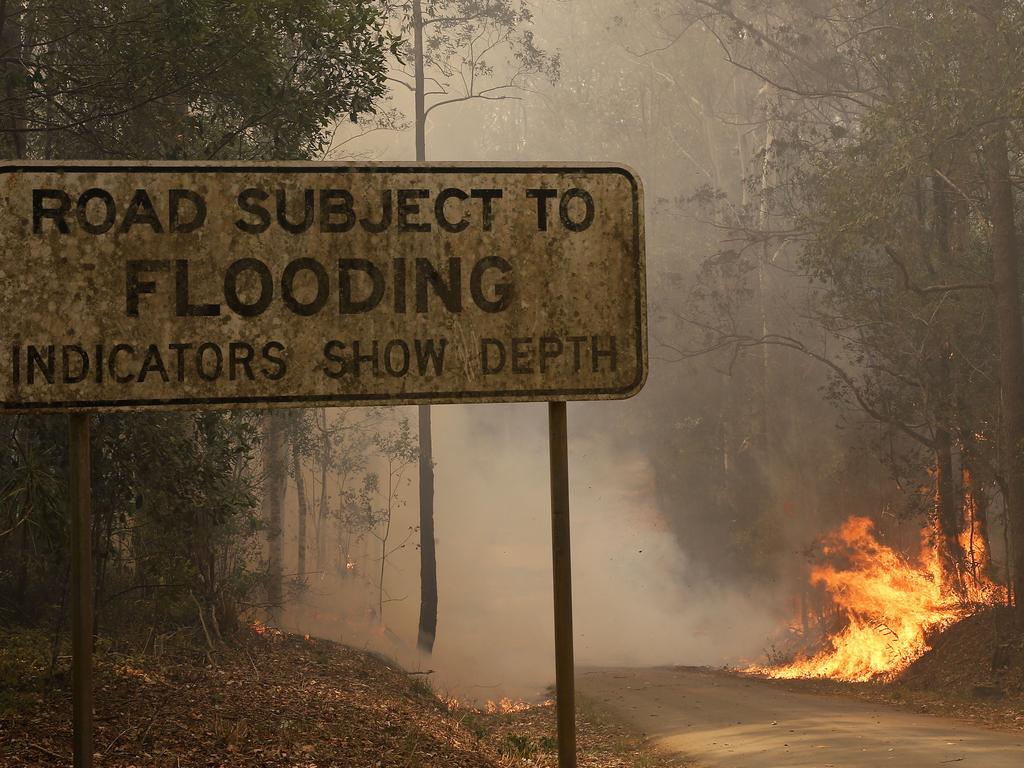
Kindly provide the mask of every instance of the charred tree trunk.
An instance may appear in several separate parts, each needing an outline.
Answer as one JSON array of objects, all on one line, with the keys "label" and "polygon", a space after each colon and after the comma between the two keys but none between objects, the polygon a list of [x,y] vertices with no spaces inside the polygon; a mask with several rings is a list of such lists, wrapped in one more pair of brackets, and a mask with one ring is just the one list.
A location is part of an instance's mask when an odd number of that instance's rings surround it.
[{"label": "charred tree trunk", "polygon": [[[426,654],[431,654],[436,636],[438,599],[437,584],[436,549],[434,535],[434,474],[432,456],[431,410],[429,405],[423,405],[418,408],[420,454],[419,468],[420,546],[421,564],[420,573],[421,589],[420,612],[418,631],[418,648]],[[415,105],[416,161],[425,161],[425,125],[426,119],[425,96],[425,82],[424,25],[421,0],[413,0],[413,17],[415,76]]]},{"label": "charred tree trunk", "polygon": [[287,459],[285,430],[281,415],[271,413],[264,417],[263,452],[264,483],[262,502],[262,513],[266,531],[268,558],[267,583],[267,599],[270,618],[278,620],[283,602],[283,556],[282,513],[287,474]]},{"label": "charred tree trunk", "polygon": [[297,566],[297,574],[299,579],[304,579],[306,574],[308,502],[301,460],[301,453],[298,441],[292,440],[292,455],[297,497],[298,519]]},{"label": "charred tree trunk", "polygon": [[[1014,188],[1011,176],[1005,120],[997,120],[987,129],[983,149],[991,226],[990,244],[998,339],[1002,421],[1003,473],[1009,544],[1010,580],[1015,599],[1017,622],[1024,625],[1024,602],[1020,599],[1024,585],[1024,463],[1021,456],[1024,445],[1024,332],[1022,326]],[[971,5],[977,15],[981,32],[996,46],[1000,39],[998,21],[1002,8],[1000,0],[972,0]],[[1000,58],[993,53],[986,53],[981,75],[989,86],[1002,82]]]},{"label": "charred tree trunk", "polygon": [[326,430],[326,416],[325,419],[325,430],[322,440],[320,463],[320,493],[315,534],[316,562],[317,571],[322,574],[325,563],[324,551],[325,533],[329,511],[328,498],[328,471],[330,463],[330,438]]},{"label": "charred tree trunk", "polygon": [[1007,501],[1007,515],[1010,527],[1012,576],[1017,603],[1018,620],[1024,623],[1024,605],[1019,598],[1024,588],[1024,465],[1021,454],[1024,443],[1024,335],[1022,331],[1021,306],[1019,293],[1018,252],[1013,193],[1005,129],[1001,127],[992,132],[985,144],[992,226],[991,247],[999,342],[1001,400],[1004,430],[1005,474],[1009,497]]}]

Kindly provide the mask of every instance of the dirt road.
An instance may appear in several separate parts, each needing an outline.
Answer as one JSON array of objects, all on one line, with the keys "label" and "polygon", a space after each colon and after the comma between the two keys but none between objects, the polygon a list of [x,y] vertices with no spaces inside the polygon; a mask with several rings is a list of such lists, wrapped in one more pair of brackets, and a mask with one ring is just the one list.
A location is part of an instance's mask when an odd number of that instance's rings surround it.
[{"label": "dirt road", "polygon": [[1024,765],[1024,734],[1000,733],[946,719],[914,714],[854,700],[788,691],[770,683],[701,670],[664,668],[580,670],[577,676],[579,691],[638,727],[662,747],[692,758],[698,766],[710,768],[870,768],[883,765],[904,768],[943,766],[990,768],[1019,768]]}]

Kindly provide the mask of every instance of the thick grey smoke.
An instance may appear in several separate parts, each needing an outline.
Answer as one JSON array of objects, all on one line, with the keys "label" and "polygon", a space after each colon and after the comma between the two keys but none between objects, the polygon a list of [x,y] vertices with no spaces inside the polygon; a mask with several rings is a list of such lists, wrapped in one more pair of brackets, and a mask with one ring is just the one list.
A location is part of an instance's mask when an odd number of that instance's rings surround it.
[{"label": "thick grey smoke", "polygon": [[[362,619],[367,587],[338,592],[330,580],[313,583],[306,608],[288,615],[293,629],[369,647],[395,657],[409,669],[434,670],[432,681],[439,690],[474,699],[538,698],[553,681],[553,630],[546,406],[540,405],[435,407],[436,509],[440,601],[438,637],[433,657],[424,660],[414,651],[418,610],[418,550],[410,546],[390,556],[385,584],[394,601],[384,605],[385,632]],[[655,501],[653,472],[642,454],[622,454],[611,432],[569,439],[577,664],[582,666],[690,664],[715,665],[757,654],[779,618],[767,611],[763,597],[708,587],[690,579],[686,559]],[[415,477],[392,524],[398,538],[417,522]],[[569,405],[570,420],[585,410],[594,413],[594,407]]]}]

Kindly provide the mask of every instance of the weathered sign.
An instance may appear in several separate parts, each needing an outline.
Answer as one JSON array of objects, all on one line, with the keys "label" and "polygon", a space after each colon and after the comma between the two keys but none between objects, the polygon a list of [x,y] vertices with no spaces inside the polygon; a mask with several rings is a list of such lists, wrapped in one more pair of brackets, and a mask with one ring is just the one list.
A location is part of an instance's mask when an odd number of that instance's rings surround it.
[{"label": "weathered sign", "polygon": [[37,411],[259,405],[346,405],[628,398],[640,390],[647,375],[642,191],[635,176],[623,168],[590,166],[247,164],[63,164],[4,166],[0,189],[0,410]]}]

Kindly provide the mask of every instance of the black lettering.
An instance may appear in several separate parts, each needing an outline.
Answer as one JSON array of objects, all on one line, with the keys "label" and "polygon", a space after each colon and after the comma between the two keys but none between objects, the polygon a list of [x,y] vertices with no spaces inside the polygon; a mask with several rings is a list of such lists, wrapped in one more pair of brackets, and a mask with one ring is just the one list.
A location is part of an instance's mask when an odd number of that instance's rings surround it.
[{"label": "black lettering", "polygon": [[186,361],[185,352],[191,349],[193,345],[189,343],[171,343],[168,347],[176,353],[176,360],[177,382],[184,382],[186,375]]},{"label": "black lettering", "polygon": [[[54,221],[58,231],[62,234],[68,234],[70,230],[65,218],[71,208],[71,200],[69,195],[62,190],[54,189],[33,189],[33,234],[42,234],[42,219],[50,219]],[[45,201],[57,201],[57,206],[46,206]]]},{"label": "black lettering", "polygon": [[[578,188],[574,188],[565,193],[561,198],[560,207],[560,218],[563,226],[573,232],[579,233],[584,231],[592,225],[595,218],[595,206],[593,198],[589,192]],[[573,201],[578,199],[584,203],[585,211],[583,219],[575,222],[570,215],[570,206]]]},{"label": "black lettering", "polygon": [[429,197],[429,191],[425,189],[402,189],[397,191],[398,201],[398,231],[403,232],[431,232],[431,224],[423,222],[410,222],[409,217],[418,215],[420,211],[420,204],[411,201]]},{"label": "black lettering", "polygon": [[[406,375],[410,367],[411,359],[410,350],[408,344],[402,340],[392,340],[385,346],[384,353],[384,366],[387,373],[392,376],[398,378]],[[399,361],[397,365],[393,365],[393,352],[399,350]]]},{"label": "black lettering", "polygon": [[14,385],[20,385],[21,381],[20,371],[21,369],[21,349],[19,345],[12,346],[11,359],[12,381]]},{"label": "black lettering", "polygon": [[461,220],[457,222],[450,221],[447,217],[445,207],[447,203],[450,199],[456,199],[460,201],[466,201],[470,196],[463,190],[456,188],[448,188],[440,192],[435,201],[435,216],[441,228],[450,233],[456,233],[464,231],[470,224],[468,215],[464,212]]},{"label": "black lettering", "polygon": [[[89,234],[98,235],[107,233],[114,224],[116,215],[116,206],[111,194],[102,189],[92,188],[85,191],[78,199],[76,209],[76,217],[79,224]],[[88,217],[88,206],[94,199],[101,202],[104,208],[104,218],[99,224],[93,224]]]},{"label": "black lettering", "polygon": [[589,340],[584,336],[571,336],[566,339],[573,344],[574,352],[574,372],[579,372],[581,369],[581,345]]},{"label": "black lettering", "polygon": [[379,341],[373,340],[371,344],[371,353],[365,355],[360,353],[360,341],[357,340],[352,342],[352,364],[353,374],[357,377],[361,375],[361,367],[363,363],[370,363],[373,376],[378,376],[380,359],[379,350]]},{"label": "black lettering", "polygon": [[437,269],[427,258],[416,258],[416,312],[422,314],[428,312],[428,302],[427,285],[429,284],[448,310],[453,313],[462,312],[461,272],[461,259],[456,257],[448,259],[448,280],[446,284]]},{"label": "black lettering", "polygon": [[333,369],[327,364],[324,365],[324,372],[330,379],[340,379],[345,375],[346,371],[345,363],[342,354],[346,344],[336,340],[331,340],[326,343],[323,352],[324,356],[329,363],[338,363],[338,369]]},{"label": "black lettering", "polygon": [[287,191],[283,188],[277,188],[276,193],[276,203],[277,221],[280,227],[291,234],[299,234],[305,231],[312,225],[314,218],[314,212],[315,194],[313,189],[304,189],[303,202],[303,220],[299,223],[294,223],[288,220],[287,211]]},{"label": "black lettering", "polygon": [[189,277],[189,261],[184,259],[178,259],[176,263],[176,273],[175,277],[176,291],[176,314],[180,317],[211,317],[220,315],[220,304],[191,304]]},{"label": "black lettering", "polygon": [[[196,352],[196,371],[199,377],[205,381],[215,381],[221,376],[223,367],[223,354],[218,344],[210,342],[206,342],[199,345]],[[214,352],[213,357],[215,365],[213,372],[209,373],[206,369],[206,352]]]},{"label": "black lettering", "polygon": [[[263,313],[271,304],[274,294],[273,278],[268,267],[260,260],[252,258],[245,258],[233,262],[226,271],[224,281],[224,294],[226,303],[231,311],[243,317],[254,317]],[[259,282],[259,294],[255,301],[248,303],[244,302],[239,295],[239,276],[248,271],[255,273]]]},{"label": "black lettering", "polygon": [[372,234],[379,234],[385,231],[391,226],[393,214],[393,207],[391,190],[383,190],[381,194],[381,205],[382,209],[380,221],[374,222],[365,217],[360,220],[360,224],[364,230]]},{"label": "black lettering", "polygon": [[110,378],[119,384],[125,384],[133,381],[135,377],[131,374],[119,374],[117,369],[118,357],[122,354],[126,353],[131,357],[135,357],[135,350],[133,346],[125,344],[117,344],[112,347],[107,364],[107,368]]},{"label": "black lettering", "polygon": [[145,189],[136,189],[118,231],[124,233],[128,232],[133,225],[144,224],[149,226],[154,233],[163,233],[163,226],[148,194]]},{"label": "black lettering", "polygon": [[483,231],[490,232],[493,226],[493,208],[492,204],[494,200],[503,198],[503,191],[499,189],[475,189],[471,191],[471,197],[482,200],[483,216]]},{"label": "black lettering", "polygon": [[[355,226],[357,219],[353,205],[353,196],[348,190],[327,189],[320,192],[320,232],[339,233],[349,232]],[[340,222],[333,219],[337,214],[344,217]]]},{"label": "black lettering", "polygon": [[415,347],[419,374],[423,376],[428,375],[428,365],[433,367],[435,376],[439,376],[443,373],[445,355],[448,343],[446,338],[442,338],[435,345],[435,340],[431,339],[425,341],[415,340]]},{"label": "black lettering", "polygon": [[[62,379],[64,384],[76,384],[85,380],[89,374],[90,368],[90,360],[87,352],[80,345],[70,345],[62,347]],[[71,363],[71,354],[77,355],[78,359],[77,371],[72,374]]]},{"label": "black lettering", "polygon": [[32,385],[35,381],[36,370],[38,371],[49,385],[54,383],[55,363],[55,354],[53,345],[45,347],[45,359],[36,346],[30,344],[27,348],[27,358],[26,362],[27,374],[27,384]]},{"label": "black lettering", "polygon": [[284,377],[287,371],[286,359],[282,356],[285,350],[283,343],[272,341],[265,344],[261,352],[263,359],[267,362],[273,364],[274,370],[269,371],[265,369],[261,372],[265,378],[272,381],[277,381]]},{"label": "black lettering", "polygon": [[[339,260],[340,304],[340,313],[345,314],[357,314],[370,312],[379,305],[383,298],[385,289],[385,282],[383,274],[379,268],[367,259],[352,258]],[[352,271],[360,271],[367,275],[373,284],[370,293],[366,298],[359,300],[353,300]]]},{"label": "black lettering", "polygon": [[150,372],[157,372],[164,383],[169,382],[169,376],[161,356],[159,349],[156,345],[150,345],[147,350],[138,378],[138,383],[143,383]]},{"label": "black lettering", "polygon": [[479,260],[471,272],[470,283],[471,296],[478,307],[485,312],[496,313],[506,310],[511,304],[513,297],[513,285],[511,280],[495,282],[492,289],[496,299],[489,299],[485,294],[483,288],[483,281],[485,273],[490,270],[497,270],[503,275],[509,274],[512,270],[511,264],[503,258],[498,256],[492,256]]},{"label": "black lettering", "polygon": [[271,224],[271,216],[264,206],[258,205],[256,201],[265,201],[269,196],[267,192],[257,188],[249,188],[240,192],[237,200],[238,206],[241,210],[256,217],[256,223],[240,219],[236,220],[236,227],[247,234],[259,234],[266,231]]},{"label": "black lettering", "polygon": [[610,348],[606,350],[600,349],[599,344],[600,336],[592,336],[592,343],[591,353],[592,363],[592,371],[596,373],[600,368],[599,362],[601,358],[610,358],[610,370],[613,372],[617,371],[617,338],[614,336],[610,336]]},{"label": "black lettering", "polygon": [[126,315],[132,317],[139,317],[139,297],[143,294],[155,294],[156,286],[155,281],[142,281],[138,278],[142,272],[165,272],[170,270],[170,262],[161,260],[129,260],[126,265]]},{"label": "black lettering", "polygon": [[[204,198],[199,194],[191,190],[174,188],[169,191],[169,231],[173,233],[191,233],[201,228],[205,223],[207,215],[207,208]],[[193,210],[191,219],[187,221],[182,220],[181,204],[186,201],[191,204]]]},{"label": "black lettering", "polygon": [[547,231],[550,205],[550,201],[558,196],[558,191],[551,189],[531,189],[526,192],[527,198],[535,198],[537,201],[538,231]]},{"label": "black lettering", "polygon": [[[481,341],[481,363],[482,371],[485,375],[499,373],[504,369],[506,362],[506,353],[504,345],[499,340],[491,338],[483,338]],[[492,368],[489,351],[490,346],[494,348],[500,356],[497,363]]]},{"label": "black lettering", "polygon": [[540,352],[539,357],[541,374],[547,371],[549,362],[561,356],[564,351],[564,345],[562,341],[556,337],[542,337],[540,341]]},{"label": "black lettering", "polygon": [[239,366],[243,369],[246,378],[251,381],[255,379],[251,365],[255,354],[255,350],[250,344],[242,342],[232,342],[229,346],[229,379],[233,381],[237,380]]},{"label": "black lettering", "polygon": [[511,343],[512,359],[512,372],[516,374],[533,374],[533,369],[530,364],[532,356],[531,338],[513,338]]},{"label": "black lettering", "polygon": [[[311,316],[317,314],[327,303],[329,296],[329,278],[326,270],[320,262],[311,258],[300,258],[291,262],[286,266],[282,276],[282,299],[286,306],[294,313],[301,316]],[[308,271],[312,273],[316,282],[316,295],[311,301],[303,303],[296,298],[294,291],[296,276],[303,271]]]}]

